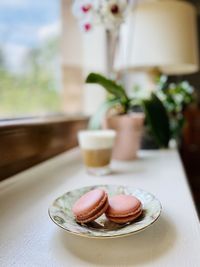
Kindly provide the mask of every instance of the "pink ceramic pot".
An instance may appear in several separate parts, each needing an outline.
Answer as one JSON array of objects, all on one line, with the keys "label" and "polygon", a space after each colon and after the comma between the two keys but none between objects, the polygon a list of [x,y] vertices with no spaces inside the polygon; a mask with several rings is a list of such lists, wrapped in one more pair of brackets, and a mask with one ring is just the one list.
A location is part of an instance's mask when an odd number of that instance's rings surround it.
[{"label": "pink ceramic pot", "polygon": [[142,133],[143,133],[144,119],[145,117],[143,113],[133,113],[129,114],[123,115],[118,115],[110,117],[106,117],[103,122],[103,128],[106,129],[113,129],[117,131],[117,135],[115,145],[113,151],[113,158],[119,160],[132,160],[136,158],[137,158],[137,151],[139,150],[141,141]]}]

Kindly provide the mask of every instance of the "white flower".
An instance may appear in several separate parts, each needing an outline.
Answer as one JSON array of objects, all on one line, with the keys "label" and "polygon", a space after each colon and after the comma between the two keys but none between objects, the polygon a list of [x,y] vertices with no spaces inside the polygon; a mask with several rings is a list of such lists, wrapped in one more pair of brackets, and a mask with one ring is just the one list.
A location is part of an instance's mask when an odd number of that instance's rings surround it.
[{"label": "white flower", "polygon": [[107,29],[111,29],[116,28],[124,21],[124,18],[126,14],[126,12],[130,6],[129,0],[74,0],[73,7],[72,6],[73,13],[79,20],[79,22],[81,26],[81,28],[85,28],[88,31],[94,24],[98,24],[102,23]]},{"label": "white flower", "polygon": [[72,7],[72,11],[74,15],[75,16],[80,19],[82,19],[86,16],[93,11],[93,1],[91,0],[74,0],[73,6]]},{"label": "white flower", "polygon": [[93,20],[91,18],[87,17],[86,19],[81,20],[79,24],[82,31],[86,32],[90,31],[93,27],[94,23],[93,25]]},{"label": "white flower", "polygon": [[126,13],[128,6],[128,1],[126,0],[110,0],[108,1],[104,0],[100,2],[102,2],[102,5],[100,11],[101,16],[104,23],[107,28],[113,28],[117,27],[124,21],[124,17]]},{"label": "white flower", "polygon": [[76,16],[78,18],[80,27],[82,30],[87,32],[88,31],[92,28],[95,20],[95,16],[94,1],[92,0],[75,0],[72,7],[72,11],[75,17]]}]

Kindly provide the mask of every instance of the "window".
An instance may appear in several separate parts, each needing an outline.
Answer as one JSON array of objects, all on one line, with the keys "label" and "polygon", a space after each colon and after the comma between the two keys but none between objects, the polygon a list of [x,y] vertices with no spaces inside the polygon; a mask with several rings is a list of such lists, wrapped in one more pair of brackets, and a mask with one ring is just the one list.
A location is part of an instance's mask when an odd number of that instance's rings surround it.
[{"label": "window", "polygon": [[93,113],[104,98],[105,94],[103,90],[94,85],[84,85],[84,80],[87,74],[91,71],[105,71],[105,52],[105,42],[103,29],[98,28],[84,35],[79,28],[78,23],[72,13],[71,6],[73,1],[69,0],[0,0],[0,119],[7,118],[25,117],[59,113],[84,113],[89,114]]},{"label": "window", "polygon": [[61,81],[59,52],[60,50],[60,4],[59,0],[41,0],[1,0],[0,3],[0,118],[38,115],[42,114],[60,112],[62,108],[61,99]]}]

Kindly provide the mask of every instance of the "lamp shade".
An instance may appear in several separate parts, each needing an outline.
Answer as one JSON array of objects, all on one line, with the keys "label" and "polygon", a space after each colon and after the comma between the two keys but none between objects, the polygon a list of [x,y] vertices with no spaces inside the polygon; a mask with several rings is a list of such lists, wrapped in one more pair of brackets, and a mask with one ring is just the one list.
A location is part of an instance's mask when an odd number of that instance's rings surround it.
[{"label": "lamp shade", "polygon": [[152,1],[141,3],[132,11],[127,21],[121,29],[119,49],[117,55],[115,65],[116,70],[129,70],[158,68],[162,73],[170,75],[189,74],[198,71],[199,66],[198,61],[198,49],[197,26],[197,16],[195,8],[187,2],[167,0],[165,1]]}]

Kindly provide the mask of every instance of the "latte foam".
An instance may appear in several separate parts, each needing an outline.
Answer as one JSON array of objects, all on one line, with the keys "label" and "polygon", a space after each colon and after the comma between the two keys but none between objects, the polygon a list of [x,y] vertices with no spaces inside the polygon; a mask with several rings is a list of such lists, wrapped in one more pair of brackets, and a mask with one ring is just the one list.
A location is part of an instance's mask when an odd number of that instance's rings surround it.
[{"label": "latte foam", "polygon": [[80,146],[83,149],[102,149],[111,148],[113,147],[116,135],[116,132],[113,130],[87,130],[83,131],[80,131],[78,134],[78,138]]}]

